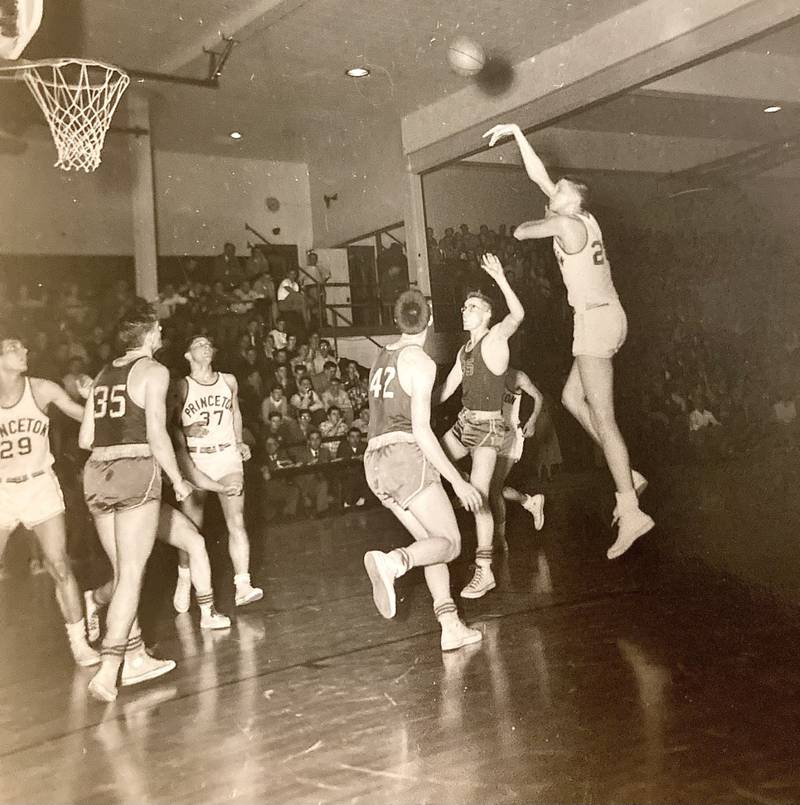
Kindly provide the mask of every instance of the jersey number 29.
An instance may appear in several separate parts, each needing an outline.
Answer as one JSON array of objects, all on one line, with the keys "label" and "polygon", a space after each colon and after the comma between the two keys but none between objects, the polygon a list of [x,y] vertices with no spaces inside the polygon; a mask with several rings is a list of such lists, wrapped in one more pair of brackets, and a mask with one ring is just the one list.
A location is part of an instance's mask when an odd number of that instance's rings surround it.
[{"label": "jersey number 29", "polygon": [[369,388],[375,398],[382,398],[386,399],[395,397],[393,391],[388,389],[396,375],[396,370],[394,367],[378,368],[371,378]]}]

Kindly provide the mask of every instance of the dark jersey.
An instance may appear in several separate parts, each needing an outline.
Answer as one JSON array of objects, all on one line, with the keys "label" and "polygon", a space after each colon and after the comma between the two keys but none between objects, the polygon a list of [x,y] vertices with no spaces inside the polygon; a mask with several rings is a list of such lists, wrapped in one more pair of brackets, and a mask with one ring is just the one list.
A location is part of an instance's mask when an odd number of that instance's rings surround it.
[{"label": "dark jersey", "polygon": [[392,432],[412,433],[411,412],[411,397],[403,390],[399,381],[397,363],[402,351],[413,344],[394,350],[382,349],[371,368],[369,378],[369,398],[370,420],[368,430],[368,439]]},{"label": "dark jersey", "polygon": [[462,383],[462,404],[465,409],[480,411],[501,411],[503,399],[505,387],[505,372],[496,376],[485,364],[481,350],[481,343],[486,336],[483,336],[473,347],[469,352],[464,345],[459,354],[463,376]]},{"label": "dark jersey", "polygon": [[141,358],[119,367],[109,364],[102,369],[95,382],[93,390],[94,416],[95,429],[94,440],[94,447],[147,443],[147,435],[145,410],[132,400],[128,392],[128,379],[133,368]]}]

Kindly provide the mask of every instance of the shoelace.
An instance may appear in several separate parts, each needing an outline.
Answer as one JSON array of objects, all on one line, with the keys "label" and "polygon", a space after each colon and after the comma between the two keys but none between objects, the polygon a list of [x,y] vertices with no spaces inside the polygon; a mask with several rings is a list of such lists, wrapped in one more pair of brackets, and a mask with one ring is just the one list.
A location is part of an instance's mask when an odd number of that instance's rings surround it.
[{"label": "shoelace", "polygon": [[477,589],[483,581],[483,576],[484,572],[483,567],[478,565],[476,566],[474,574],[472,579],[467,586],[468,589]]}]

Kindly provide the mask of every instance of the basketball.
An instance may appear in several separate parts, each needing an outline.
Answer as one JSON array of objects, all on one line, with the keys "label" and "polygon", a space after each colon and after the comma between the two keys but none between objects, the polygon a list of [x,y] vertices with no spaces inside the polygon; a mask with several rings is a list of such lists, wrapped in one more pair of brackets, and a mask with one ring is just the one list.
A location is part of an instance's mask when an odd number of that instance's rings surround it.
[{"label": "basketball", "polygon": [[462,36],[453,40],[448,47],[447,58],[450,68],[457,74],[468,77],[477,75],[483,68],[486,62],[486,57],[483,49],[479,44],[468,38]]}]

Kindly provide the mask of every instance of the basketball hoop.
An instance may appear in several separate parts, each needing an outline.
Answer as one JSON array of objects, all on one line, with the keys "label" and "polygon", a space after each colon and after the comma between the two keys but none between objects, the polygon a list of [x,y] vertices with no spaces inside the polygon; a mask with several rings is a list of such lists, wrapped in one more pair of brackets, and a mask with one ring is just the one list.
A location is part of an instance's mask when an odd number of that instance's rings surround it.
[{"label": "basketball hoop", "polygon": [[66,170],[94,171],[101,164],[101,153],[110,123],[122,95],[130,82],[129,76],[119,68],[105,63],[81,59],[61,58],[28,62],[21,60],[1,66],[0,70],[13,70],[27,85],[46,118],[57,149],[58,158],[54,166]]}]

